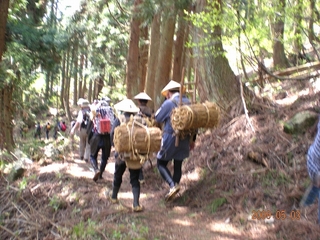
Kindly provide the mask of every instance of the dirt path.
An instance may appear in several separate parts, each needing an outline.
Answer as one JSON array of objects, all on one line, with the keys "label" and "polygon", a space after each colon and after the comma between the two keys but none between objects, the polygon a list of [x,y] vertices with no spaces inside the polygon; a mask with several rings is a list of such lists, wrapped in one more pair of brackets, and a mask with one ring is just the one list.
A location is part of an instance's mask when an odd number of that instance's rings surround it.
[{"label": "dirt path", "polygon": [[[58,196],[65,201],[63,205],[54,216],[53,220],[62,226],[73,226],[79,224],[79,222],[94,221],[108,227],[103,235],[108,239],[117,239],[117,232],[122,236],[118,239],[134,239],[134,237],[143,237],[141,239],[238,239],[243,234],[237,227],[230,223],[227,216],[216,218],[208,214],[205,209],[190,208],[183,195],[187,190],[188,186],[183,183],[185,178],[191,179],[195,178],[195,173],[190,173],[183,176],[181,194],[173,201],[167,204],[164,200],[164,195],[168,192],[168,187],[163,182],[160,176],[155,169],[155,160],[152,161],[153,168],[148,161],[144,167],[145,183],[141,185],[141,197],[140,202],[145,208],[142,213],[133,213],[131,210],[132,199],[131,186],[129,182],[129,171],[125,172],[122,185],[118,196],[121,204],[111,204],[104,193],[111,188],[114,168],[114,159],[110,158],[103,176],[104,180],[99,180],[96,184],[92,179],[93,173],[90,164],[77,159],[77,155],[72,155],[63,162],[54,162],[46,166],[33,165],[30,175],[34,174],[38,174],[38,181],[30,184],[31,189],[38,189],[33,191],[33,196],[38,194],[42,197],[46,197],[39,193],[45,193],[49,185],[51,185],[49,192],[45,195],[51,199]],[[43,205],[44,209],[48,207],[52,201],[47,205]]]},{"label": "dirt path", "polygon": [[[64,206],[55,214],[53,219],[58,225],[71,227],[83,222],[93,221],[102,226],[108,226],[101,229],[103,239],[200,239],[260,239],[259,235],[271,236],[268,231],[269,226],[252,222],[245,225],[231,223],[230,219],[234,217],[226,212],[210,213],[210,206],[196,207],[197,200],[191,199],[187,195],[193,196],[194,189],[188,189],[189,182],[198,180],[197,171],[186,173],[182,179],[182,190],[180,196],[170,203],[165,203],[164,196],[168,190],[155,168],[155,160],[152,168],[149,162],[144,166],[145,183],[141,187],[141,203],[145,209],[142,213],[133,213],[131,209],[132,199],[131,187],[129,181],[129,171],[125,172],[119,195],[120,204],[111,204],[105,195],[105,191],[111,190],[114,166],[114,159],[110,158],[103,176],[105,178],[95,183],[92,179],[93,174],[90,164],[79,160],[76,155],[61,163],[55,162],[49,165],[41,167],[34,167],[32,172],[40,171],[38,179],[41,183],[52,184],[48,196],[51,200],[55,195],[65,199]],[[195,196],[195,198],[200,198],[199,203],[206,200],[207,196]],[[40,187],[45,192],[46,184]]]}]

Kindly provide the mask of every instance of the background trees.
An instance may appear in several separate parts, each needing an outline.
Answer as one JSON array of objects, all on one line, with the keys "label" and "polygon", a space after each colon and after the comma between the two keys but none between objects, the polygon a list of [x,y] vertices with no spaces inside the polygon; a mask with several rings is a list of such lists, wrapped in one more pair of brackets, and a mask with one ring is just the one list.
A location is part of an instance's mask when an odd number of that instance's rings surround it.
[{"label": "background trees", "polygon": [[[181,81],[182,69],[185,69],[184,78],[189,95],[198,101],[208,100],[217,102],[222,109],[232,117],[236,116],[243,111],[240,99],[240,86],[263,86],[264,63],[267,58],[271,58],[275,70],[312,60],[312,56],[306,54],[307,44],[317,49],[318,5],[314,2],[259,1],[259,5],[252,1],[231,2],[219,0],[199,0],[195,1],[185,0],[174,1],[144,0],[128,1],[124,0],[104,1],[83,1],[80,8],[71,16],[65,16],[57,0],[45,1],[30,0],[25,4],[17,0],[11,3],[7,20],[8,1],[1,1],[1,9],[0,30],[0,54],[4,49],[4,34],[6,29],[6,50],[1,62],[1,122],[5,129],[1,133],[5,140],[0,145],[0,149],[13,147],[12,133],[14,116],[32,127],[36,113],[29,106],[40,106],[41,102],[59,109],[59,114],[65,114],[70,121],[72,114],[71,108],[80,96],[91,100],[107,95],[116,102],[126,96],[131,97],[144,90],[153,98],[153,107],[156,111],[163,100],[159,91],[171,79]],[[255,75],[260,75],[260,81],[252,81]],[[195,97],[190,93],[199,92]]]}]

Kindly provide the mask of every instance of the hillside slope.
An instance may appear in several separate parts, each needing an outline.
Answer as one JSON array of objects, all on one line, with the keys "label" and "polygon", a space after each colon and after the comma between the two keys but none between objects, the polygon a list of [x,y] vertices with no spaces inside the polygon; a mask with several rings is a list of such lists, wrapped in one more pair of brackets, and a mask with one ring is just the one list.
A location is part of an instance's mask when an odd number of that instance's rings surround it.
[{"label": "hillside slope", "polygon": [[[196,142],[196,146],[183,166],[182,190],[179,196],[170,203],[163,202],[168,189],[157,171],[155,158],[144,165],[146,183],[142,186],[141,203],[146,209],[141,213],[132,213],[131,208],[132,197],[128,171],[125,174],[119,196],[121,204],[112,205],[104,193],[112,187],[114,159],[110,157],[104,179],[96,183],[92,181],[92,172],[88,163],[78,160],[77,149],[66,151],[64,161],[51,161],[45,166],[36,161],[30,166],[24,178],[11,184],[2,179],[0,185],[1,216],[0,223],[0,239],[175,239],[289,239],[320,239],[320,230],[316,223],[317,215],[317,203],[313,204],[306,212],[301,210],[298,205],[304,191],[310,182],[307,174],[305,154],[314,137],[314,128],[301,135],[292,136],[284,133],[281,123],[300,111],[307,109],[318,111],[320,93],[306,82],[282,82],[282,90],[276,94],[270,93],[268,102],[256,99],[248,106],[250,123],[245,115],[229,120],[223,117],[220,125],[217,129],[200,132]],[[284,98],[275,100],[285,91]],[[20,189],[24,180],[26,184],[25,189]],[[268,214],[272,214],[274,219],[268,219]]]}]

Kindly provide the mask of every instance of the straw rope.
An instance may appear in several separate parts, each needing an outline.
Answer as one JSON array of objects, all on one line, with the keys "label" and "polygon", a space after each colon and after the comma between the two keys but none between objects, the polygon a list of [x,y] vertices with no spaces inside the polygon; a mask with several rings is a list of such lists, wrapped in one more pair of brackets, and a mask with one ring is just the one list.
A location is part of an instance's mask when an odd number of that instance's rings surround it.
[{"label": "straw rope", "polygon": [[210,121],[210,117],[209,110],[206,104],[202,103],[202,104],[206,109],[207,117],[207,121],[205,126],[209,126],[208,125]]},{"label": "straw rope", "polygon": [[133,158],[137,160],[140,159],[141,163],[147,160],[147,156],[152,152],[155,152],[159,150],[161,146],[161,129],[154,127],[149,128],[143,124],[133,119],[132,121],[128,122],[128,124],[123,124],[116,128],[114,138],[114,144],[116,149],[119,153],[124,152],[131,153]]},{"label": "straw rope", "polygon": [[171,123],[173,128],[176,133],[183,131],[201,128],[212,128],[217,126],[219,122],[220,109],[218,107],[215,103],[207,102],[201,103],[188,105],[184,105],[173,109],[171,115]]}]

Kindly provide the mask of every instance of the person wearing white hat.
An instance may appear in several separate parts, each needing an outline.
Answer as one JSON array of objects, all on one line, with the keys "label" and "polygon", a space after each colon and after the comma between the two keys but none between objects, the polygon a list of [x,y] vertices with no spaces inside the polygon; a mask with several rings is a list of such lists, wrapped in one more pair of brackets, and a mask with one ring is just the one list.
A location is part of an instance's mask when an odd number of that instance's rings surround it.
[{"label": "person wearing white hat", "polygon": [[140,113],[144,116],[148,117],[150,118],[153,112],[151,108],[147,106],[148,102],[153,100],[144,92],[142,92],[138,94],[133,98],[137,100],[138,100],[139,104]]},{"label": "person wearing white hat", "polygon": [[[173,109],[179,106],[180,94],[180,84],[172,80],[161,91],[162,95],[166,97],[166,99],[158,110],[155,114],[155,120],[159,123],[163,123],[163,131],[161,147],[160,151],[157,154],[157,166],[161,176],[166,181],[170,188],[169,193],[165,196],[165,200],[168,201],[174,198],[175,195],[179,192],[180,188],[179,184],[181,179],[182,171],[182,164],[183,160],[189,156],[190,146],[190,139],[189,135],[184,138],[179,137],[179,142],[178,146],[175,146],[176,137],[174,131],[172,127],[170,118],[172,109]],[[191,104],[190,100],[189,100],[184,94],[181,99],[183,105],[187,105]],[[173,176],[167,167],[168,163],[173,160],[174,165]]]},{"label": "person wearing white hat", "polygon": [[[140,115],[142,115],[142,117],[146,117],[151,118],[153,112],[151,108],[147,106],[148,101],[152,101],[152,100],[145,92],[141,92],[135,96],[134,99],[138,100],[139,103]],[[145,181],[142,168],[141,169],[139,176],[139,179],[140,183],[144,183]]]},{"label": "person wearing white hat", "polygon": [[[122,177],[127,167],[128,167],[130,174],[130,183],[132,187],[133,200],[132,211],[137,212],[143,211],[143,207],[139,204],[140,192],[140,188],[139,175],[141,167],[140,161],[131,159],[123,154],[119,154],[118,152],[115,152],[115,160],[116,158],[114,177],[112,187],[112,191],[106,193],[107,197],[111,200],[112,203],[117,203],[119,202],[117,197],[122,183]],[[134,103],[131,99],[125,99],[118,103],[114,106],[117,111],[121,111],[124,117],[123,121],[128,122],[130,119],[130,117],[136,115],[139,111],[139,109]],[[121,124],[121,116],[115,120],[115,123],[111,132],[112,146],[113,144],[113,140],[114,132],[115,128]]]},{"label": "person wearing white hat", "polygon": [[88,100],[81,98],[80,98],[77,103],[81,108],[78,113],[78,115],[76,121],[74,125],[71,129],[70,131],[70,135],[73,136],[76,130],[79,130],[79,136],[80,140],[79,145],[79,151],[80,159],[85,161],[88,162],[90,154],[90,147],[88,141],[88,137],[86,129],[87,128],[87,124],[89,120],[90,111],[90,104]]}]

